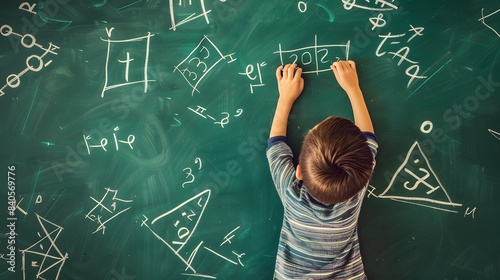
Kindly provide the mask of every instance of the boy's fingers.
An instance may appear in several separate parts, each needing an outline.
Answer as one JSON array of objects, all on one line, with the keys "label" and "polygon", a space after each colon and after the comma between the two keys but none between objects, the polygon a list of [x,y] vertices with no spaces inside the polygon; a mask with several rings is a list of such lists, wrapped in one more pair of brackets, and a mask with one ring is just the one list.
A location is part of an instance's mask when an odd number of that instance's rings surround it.
[{"label": "boy's fingers", "polygon": [[351,68],[356,69],[356,65],[354,61],[350,60],[346,61],[348,62],[351,67]]},{"label": "boy's fingers", "polygon": [[281,80],[283,78],[282,75],[282,71],[284,67],[282,65],[280,66],[276,69],[276,76],[277,80]]},{"label": "boy's fingers", "polygon": [[293,78],[294,76],[295,69],[297,66],[297,64],[291,64],[290,66],[289,64],[288,71],[289,76]]},{"label": "boy's fingers", "polygon": [[333,70],[335,76],[337,76],[338,72],[339,62],[334,62],[331,66],[330,68]]},{"label": "boy's fingers", "polygon": [[283,68],[282,70],[282,74],[283,78],[287,78],[289,73],[288,74],[289,67],[290,69],[290,64],[286,64]]},{"label": "boy's fingers", "polygon": [[334,64],[333,64],[338,71],[343,71],[345,68],[345,61],[339,60],[341,61],[334,62]]},{"label": "boy's fingers", "polygon": [[289,79],[287,78],[293,79],[296,77],[301,78],[301,77],[303,70],[294,63],[295,64],[287,64],[284,66],[279,66],[276,70],[276,76],[278,80],[285,79]]},{"label": "boy's fingers", "polygon": [[302,68],[297,68],[297,70],[295,72],[295,77],[293,78],[299,78],[300,80],[302,72],[303,71]]}]

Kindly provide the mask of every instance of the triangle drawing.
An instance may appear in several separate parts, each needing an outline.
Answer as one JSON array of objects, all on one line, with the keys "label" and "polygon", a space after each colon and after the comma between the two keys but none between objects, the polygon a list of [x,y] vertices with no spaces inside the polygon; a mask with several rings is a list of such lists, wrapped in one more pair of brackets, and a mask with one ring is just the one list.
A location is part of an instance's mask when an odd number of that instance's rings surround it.
[{"label": "triangle drawing", "polygon": [[[36,214],[39,223],[44,235],[40,234],[41,239],[29,247],[21,251],[23,260],[23,279],[26,279],[26,263],[31,263],[31,266],[38,267],[35,279],[58,279],[61,270],[68,256],[67,254],[63,254],[56,245],[56,241],[63,229],[63,228],[47,220]],[[28,256],[31,262],[27,262]]]},{"label": "triangle drawing", "polygon": [[382,198],[386,198],[400,202],[421,206],[443,211],[457,213],[455,207],[459,207],[463,204],[453,203],[446,190],[433,170],[429,162],[417,141],[416,141],[411,147],[402,164],[397,170],[393,176],[387,188],[377,197]]},{"label": "triangle drawing", "polygon": [[[146,224],[147,218],[143,223],[153,234],[157,238],[169,248],[182,262],[186,264],[186,270],[189,269],[196,273],[195,269],[191,265],[200,247],[203,242],[199,243],[193,250],[194,244],[189,242],[195,232],[207,206],[210,198],[211,190],[208,189],[185,201],[176,207],[160,215],[151,221],[150,225]],[[188,244],[188,249],[182,249]],[[164,233],[159,234],[158,232]]]},{"label": "triangle drawing", "polygon": [[488,130],[492,136],[499,140],[500,140],[500,133],[490,129],[488,129]]}]

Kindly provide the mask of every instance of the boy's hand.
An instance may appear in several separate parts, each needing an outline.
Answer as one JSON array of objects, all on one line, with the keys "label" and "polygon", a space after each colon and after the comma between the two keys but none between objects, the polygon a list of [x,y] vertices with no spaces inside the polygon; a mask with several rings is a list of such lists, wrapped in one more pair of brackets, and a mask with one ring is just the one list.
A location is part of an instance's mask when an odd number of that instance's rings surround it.
[{"label": "boy's hand", "polygon": [[364,100],[362,92],[360,88],[357,74],[355,62],[350,60],[348,61],[341,61],[335,62],[330,66],[336,78],[341,87],[345,90],[349,98],[353,111],[354,118],[355,124],[359,127],[361,131],[366,132],[374,132],[374,130],[368,110]]},{"label": "boy's hand", "polygon": [[334,75],[338,82],[341,87],[349,94],[360,91],[359,83],[356,68],[355,62],[351,60],[346,61],[341,61],[335,62],[330,66],[333,71]]},{"label": "boy's hand", "polygon": [[294,102],[301,93],[304,87],[304,81],[301,76],[302,72],[302,68],[297,68],[297,64],[288,64],[284,66],[279,66],[276,70],[276,76],[278,84],[279,93],[279,97],[272,124],[270,133],[270,137],[279,136],[287,136],[287,126],[289,114]]},{"label": "boy's hand", "polygon": [[293,103],[299,96],[303,90],[304,86],[304,81],[301,76],[302,72],[302,68],[297,68],[297,64],[288,64],[284,66],[279,66],[276,70],[276,76],[278,84],[279,94],[280,100],[289,104],[293,104]]}]

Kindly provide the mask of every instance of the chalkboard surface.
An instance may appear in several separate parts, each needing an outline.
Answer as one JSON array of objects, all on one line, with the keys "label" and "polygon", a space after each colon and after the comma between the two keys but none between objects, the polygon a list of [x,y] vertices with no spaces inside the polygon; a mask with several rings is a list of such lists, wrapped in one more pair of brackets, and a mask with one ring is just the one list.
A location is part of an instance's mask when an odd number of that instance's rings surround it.
[{"label": "chalkboard surface", "polygon": [[350,104],[328,68],[337,59],[352,59],[357,62],[360,81],[372,117],[380,146],[376,170],[368,188],[359,223],[360,242],[367,276],[371,279],[500,279],[499,199],[500,117],[499,107],[500,79],[500,1],[479,0],[397,1],[313,0],[304,1],[182,0],[74,0],[24,1],[4,1],[0,10],[0,136],[1,182],[0,279],[272,279],[283,211],[268,172],[265,147],[278,94],[274,74],[277,66],[295,61],[304,68],[305,90],[290,114],[289,141],[297,154],[306,131],[330,114],[352,118]]}]

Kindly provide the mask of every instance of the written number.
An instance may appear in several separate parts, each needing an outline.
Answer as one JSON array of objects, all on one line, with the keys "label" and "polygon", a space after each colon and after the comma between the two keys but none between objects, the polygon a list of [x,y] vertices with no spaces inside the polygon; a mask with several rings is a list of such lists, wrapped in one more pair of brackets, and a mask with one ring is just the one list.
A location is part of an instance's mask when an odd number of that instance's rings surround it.
[{"label": "written number", "polygon": [[[307,65],[311,63],[312,61],[312,56],[310,52],[304,52],[301,56],[301,61],[302,65]],[[328,51],[327,49],[321,49],[317,51],[317,54],[319,54],[324,51],[324,55],[321,57],[320,62],[323,63],[329,63],[329,61],[325,59],[327,58],[329,52]],[[298,61],[299,56],[297,54],[293,54],[289,56],[294,60],[292,63],[297,63]]]},{"label": "written number", "polygon": [[[186,184],[190,184],[194,182],[195,181],[195,177],[192,173],[192,169],[188,167],[186,168],[184,168],[183,171],[186,172],[186,179],[189,179],[183,183],[182,186],[184,188]],[[194,160],[195,164],[198,164],[198,170],[201,170],[202,166],[202,162],[200,158],[198,157]]]},{"label": "written number", "polygon": [[187,183],[188,184],[189,184],[194,182],[195,178],[195,177],[192,173],[192,169],[190,168],[186,168],[182,170],[186,172],[186,179],[190,178],[190,179],[182,184],[183,189]]},{"label": "written number", "polygon": [[[206,52],[206,55],[201,59],[198,57],[194,57],[189,60],[188,63],[192,63],[193,61],[197,61],[196,66],[196,68],[200,68],[203,67],[202,72],[203,73],[205,73],[208,69],[208,67],[206,63],[202,61],[202,59],[204,60],[210,57],[210,51],[205,47],[201,47],[201,48],[199,51],[200,55],[202,52]],[[196,73],[191,71],[187,68],[182,71],[183,74],[186,74],[187,71],[189,77],[193,76],[192,80],[194,81],[197,80],[198,76]]]}]

